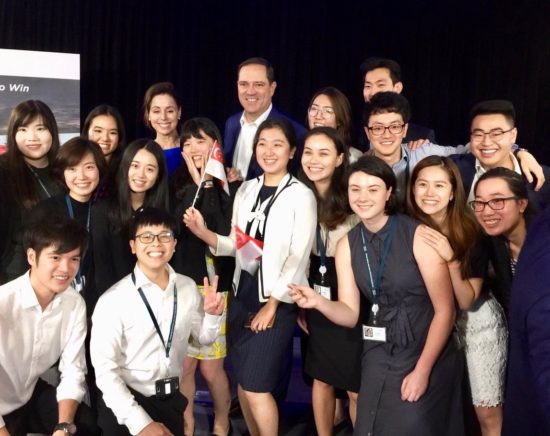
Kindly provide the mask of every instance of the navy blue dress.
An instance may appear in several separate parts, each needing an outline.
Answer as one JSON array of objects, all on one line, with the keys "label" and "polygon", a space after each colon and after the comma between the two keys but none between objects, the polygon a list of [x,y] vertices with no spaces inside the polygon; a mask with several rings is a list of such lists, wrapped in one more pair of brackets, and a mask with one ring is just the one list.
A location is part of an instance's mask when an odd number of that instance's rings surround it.
[{"label": "navy blue dress", "polygon": [[[401,387],[403,379],[413,370],[423,350],[430,325],[434,315],[433,307],[413,253],[413,239],[418,222],[404,215],[395,215],[396,229],[388,255],[380,287],[378,320],[387,328],[387,342],[364,341],[361,387],[359,392],[355,435],[395,436],[406,435],[439,436],[464,434],[461,398],[461,383],[463,371],[463,359],[451,335],[432,370],[427,391],[417,402],[401,401]],[[389,233],[391,218],[382,229],[372,234],[361,222],[348,233],[353,271],[357,285],[369,301],[373,301],[362,243],[361,230],[364,234],[373,275],[378,274],[378,267],[385,240]]]}]

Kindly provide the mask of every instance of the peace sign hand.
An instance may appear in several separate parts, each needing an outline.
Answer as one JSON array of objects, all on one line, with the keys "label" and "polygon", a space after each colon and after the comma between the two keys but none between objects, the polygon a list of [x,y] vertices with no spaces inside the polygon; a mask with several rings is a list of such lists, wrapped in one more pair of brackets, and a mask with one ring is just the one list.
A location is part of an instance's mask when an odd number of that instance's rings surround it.
[{"label": "peace sign hand", "polygon": [[219,276],[215,275],[212,285],[209,284],[208,277],[204,277],[204,302],[203,306],[204,312],[211,315],[220,316],[223,312],[225,303],[223,294],[218,292],[217,291]]}]

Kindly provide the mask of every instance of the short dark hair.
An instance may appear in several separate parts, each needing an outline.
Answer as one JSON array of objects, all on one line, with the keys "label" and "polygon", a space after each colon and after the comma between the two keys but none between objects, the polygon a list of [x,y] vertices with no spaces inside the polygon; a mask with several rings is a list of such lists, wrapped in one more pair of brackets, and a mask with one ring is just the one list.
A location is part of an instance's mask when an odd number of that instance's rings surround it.
[{"label": "short dark hair", "polygon": [[297,138],[296,133],[294,127],[290,121],[285,118],[281,117],[267,119],[261,123],[256,132],[253,142],[253,153],[255,154],[260,135],[263,130],[275,128],[280,129],[283,133],[289,143],[290,149],[297,148]]},{"label": "short dark hair", "polygon": [[202,138],[201,129],[204,134],[217,141],[221,148],[222,146],[222,141],[220,132],[214,122],[208,118],[202,117],[196,117],[185,121],[182,127],[180,138],[180,150],[183,150],[183,143],[192,137],[197,138]]},{"label": "short dark hair", "polygon": [[386,113],[397,113],[402,116],[404,123],[408,123],[411,117],[411,111],[409,102],[403,95],[393,92],[378,92],[369,101],[365,103],[363,114],[363,125],[367,127],[371,116],[374,115]]},{"label": "short dark hair", "polygon": [[174,85],[170,82],[160,82],[152,85],[148,88],[146,92],[144,97],[143,108],[143,118],[144,122],[147,127],[151,128],[148,115],[150,110],[153,98],[158,95],[166,94],[171,96],[174,100],[179,110],[181,107],[181,101]]},{"label": "short dark hair", "polygon": [[401,68],[399,64],[395,61],[391,59],[378,57],[370,57],[365,59],[360,67],[363,79],[368,72],[380,68],[384,68],[389,70],[391,80],[394,84],[402,81],[401,76]]},{"label": "short dark hair", "polygon": [[91,153],[98,169],[100,178],[104,175],[107,169],[107,163],[99,145],[89,139],[82,137],[74,137],[64,143],[57,154],[52,166],[52,169],[56,177],[64,184],[64,171],[68,168],[78,165],[87,153]]},{"label": "short dark hair", "polygon": [[500,114],[504,116],[509,123],[513,126],[515,126],[516,116],[516,112],[514,106],[512,102],[508,100],[486,100],[476,103],[472,108],[469,115],[470,124],[476,116],[481,115],[485,115]]},{"label": "short dark hair", "polygon": [[56,249],[56,253],[63,254],[79,248],[81,256],[87,247],[88,239],[88,233],[84,227],[75,220],[62,213],[52,213],[46,209],[38,208],[31,212],[23,233],[23,245],[25,250],[30,248],[34,250],[38,259],[43,249],[53,245]]},{"label": "short dark hair", "polygon": [[269,84],[273,83],[275,80],[275,72],[273,67],[270,62],[266,59],[262,57],[251,57],[240,63],[237,70],[237,78],[240,72],[240,71],[244,66],[251,65],[263,65],[266,69],[266,74]]},{"label": "short dark hair", "polygon": [[391,188],[391,192],[389,200],[387,201],[385,210],[387,214],[394,214],[397,210],[396,188],[397,184],[396,177],[391,167],[388,165],[381,159],[375,156],[367,155],[363,155],[355,162],[350,167],[348,173],[348,182],[349,184],[349,179],[355,172],[360,172],[377,177],[383,180],[387,189]]},{"label": "short dark hair", "polygon": [[135,237],[139,228],[147,225],[160,226],[164,226],[168,228],[176,235],[178,230],[178,224],[175,218],[165,210],[159,208],[149,207],[143,207],[136,212],[135,216],[130,225],[129,236],[132,241]]}]

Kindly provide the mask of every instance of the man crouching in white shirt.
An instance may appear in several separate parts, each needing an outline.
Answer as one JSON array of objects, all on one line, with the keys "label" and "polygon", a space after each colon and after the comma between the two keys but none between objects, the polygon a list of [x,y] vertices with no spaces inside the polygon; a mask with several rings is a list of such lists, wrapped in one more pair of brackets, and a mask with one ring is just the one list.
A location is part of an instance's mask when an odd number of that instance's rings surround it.
[{"label": "man crouching in white shirt", "polygon": [[92,317],[91,356],[96,375],[96,382],[103,395],[98,402],[98,422],[105,435],[113,436],[124,435],[183,435],[183,413],[188,401],[179,391],[178,386],[181,365],[186,353],[191,334],[203,344],[211,343],[219,332],[224,303],[222,294],[216,292],[217,276],[211,287],[205,278],[205,294],[203,308],[194,280],[176,273],[168,263],[172,256],[177,242],[174,237],[177,223],[167,212],[152,208],[145,208],[138,212],[129,230],[131,249],[138,259],[134,271],[113,286],[100,297]]},{"label": "man crouching in white shirt", "polygon": [[[27,273],[0,287],[0,436],[25,435],[29,433],[45,433],[60,436],[69,434],[90,435],[100,434],[92,410],[84,404],[79,405],[86,391],[85,382],[86,367],[84,349],[86,333],[86,310],[84,300],[71,286],[79,268],[81,256],[85,250],[88,238],[86,229],[66,216],[42,216],[32,219],[24,232],[23,240],[30,269]],[[38,377],[58,362],[61,379],[57,389]]]}]

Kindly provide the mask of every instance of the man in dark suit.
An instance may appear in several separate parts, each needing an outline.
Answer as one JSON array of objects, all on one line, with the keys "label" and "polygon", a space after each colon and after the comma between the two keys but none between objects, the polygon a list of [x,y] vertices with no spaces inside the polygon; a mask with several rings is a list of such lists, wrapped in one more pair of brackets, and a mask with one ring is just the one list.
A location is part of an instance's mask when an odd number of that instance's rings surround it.
[{"label": "man in dark suit", "polygon": [[520,255],[512,289],[509,317],[509,335],[510,341],[504,409],[503,436],[524,435],[540,436],[550,434],[550,259],[550,210],[546,210],[531,226]]},{"label": "man in dark suit", "polygon": [[[513,104],[506,100],[486,100],[476,104],[470,112],[470,154],[452,156],[460,171],[468,201],[472,201],[474,197],[473,189],[479,177],[489,169],[497,167],[503,167],[513,170],[524,177],[529,193],[529,201],[539,209],[546,209],[550,204],[550,185],[546,183],[540,187],[541,179],[550,180],[550,168],[543,165],[541,174],[534,173],[535,177],[534,183],[529,183],[518,160],[512,151],[517,137],[517,129],[515,125],[516,114]],[[525,150],[519,149],[516,154],[521,160],[529,155]]]},{"label": "man in dark suit", "polygon": [[237,87],[239,101],[244,110],[229,117],[225,125],[223,148],[227,165],[233,168],[229,171],[238,171],[238,174],[246,180],[256,177],[263,172],[257,163],[253,154],[253,139],[259,125],[267,119],[278,118],[287,118],[294,126],[298,140],[296,153],[290,164],[290,169],[292,173],[296,174],[299,168],[303,146],[303,138],[306,132],[304,127],[274,107],[272,103],[272,98],[276,90],[277,84],[274,78],[274,69],[265,58],[255,57],[246,60],[239,65]]},{"label": "man in dark suit", "polygon": [[[379,92],[386,91],[390,91],[400,94],[403,89],[403,83],[401,79],[401,69],[399,65],[396,61],[390,59],[375,57],[368,57],[361,65],[361,72],[364,79],[363,96],[365,102],[369,102],[373,95]],[[420,139],[428,139],[430,143],[435,143],[435,133],[433,129],[409,122],[408,127],[407,134],[404,139],[404,143]],[[359,133],[358,144],[359,148],[364,151],[369,150],[370,146],[369,141],[362,126]]]}]

